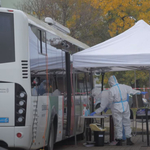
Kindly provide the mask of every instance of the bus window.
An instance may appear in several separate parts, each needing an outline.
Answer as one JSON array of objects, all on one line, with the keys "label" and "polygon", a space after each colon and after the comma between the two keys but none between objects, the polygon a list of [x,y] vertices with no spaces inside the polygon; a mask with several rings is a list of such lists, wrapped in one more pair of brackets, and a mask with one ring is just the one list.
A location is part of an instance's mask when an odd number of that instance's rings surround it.
[{"label": "bus window", "polygon": [[41,36],[42,40],[42,53],[41,54],[47,55],[47,51],[46,42],[46,32],[44,31],[42,31],[42,38]]},{"label": "bus window", "polygon": [[49,80],[51,84],[50,87],[50,93],[52,93],[54,95],[59,95],[66,92],[66,83],[65,78],[66,74],[65,67],[66,67],[65,62],[65,52],[64,52],[60,49],[55,47],[61,40],[61,39],[57,37],[57,36],[47,32],[46,31],[47,48],[48,65],[49,76]]},{"label": "bus window", "polygon": [[65,82],[66,84],[65,79],[65,74],[63,75],[64,74],[59,75],[61,74],[58,75],[58,72],[54,72],[54,73],[49,75],[49,83],[50,81],[49,88],[49,93],[50,93],[54,96],[62,95],[62,94],[66,93],[66,87]]},{"label": "bus window", "polygon": [[38,95],[43,95],[47,93],[48,89],[47,85],[47,81],[46,80],[42,80],[42,81],[39,86],[38,89]]},{"label": "bus window", "polygon": [[[41,89],[45,87],[43,82],[43,85],[42,82],[47,79],[46,78],[45,71],[43,76],[38,75],[40,70],[41,73],[41,67],[44,71],[46,68],[46,56],[40,54],[39,51],[39,44],[40,42],[38,34],[39,32],[38,33],[38,28],[34,26],[30,26],[29,29],[29,42],[30,56],[30,60],[31,76],[31,85],[32,87],[31,92],[32,96],[41,95],[44,93],[44,88],[43,90]],[[33,78],[37,78],[39,79],[38,83],[39,81],[38,85],[32,85],[32,79],[35,79]],[[45,63],[44,66],[41,66],[40,64],[41,62]],[[36,73],[36,77],[35,75]]]},{"label": "bus window", "polygon": [[38,44],[39,54],[47,55],[45,54],[47,54],[46,41],[46,32],[39,29],[37,29],[38,33],[37,38],[38,36],[39,41]]},{"label": "bus window", "polygon": [[[31,89],[32,96],[43,96],[47,94],[47,93],[51,93],[50,90],[51,90],[50,87],[52,87],[51,84],[51,82],[46,80],[45,76],[39,76],[37,77],[32,77],[31,80],[32,91]],[[38,83],[37,84],[33,83],[37,81]]]},{"label": "bus window", "polygon": [[37,41],[34,41],[37,43],[38,51],[39,54],[47,55],[47,51],[46,40],[46,32],[32,25],[31,27],[32,33],[33,34],[35,34],[30,36],[34,37],[34,40],[36,36]]},{"label": "bus window", "polygon": [[14,62],[15,60],[15,54],[14,37],[14,27],[13,14],[7,13],[2,13],[1,11],[0,16],[0,21],[1,19],[0,24],[0,63]]},{"label": "bus window", "polygon": [[40,82],[40,78],[36,77],[31,77],[31,95],[33,96],[37,96],[38,94],[38,87]]},{"label": "bus window", "polygon": [[77,74],[76,75],[76,86],[75,91],[77,94],[81,94],[81,95],[85,94],[86,90],[85,86],[86,88],[85,81],[85,74],[83,73],[79,73]]},{"label": "bus window", "polygon": [[66,85],[66,76],[65,71],[61,71],[61,74],[58,74],[57,77],[58,89],[61,93],[61,94],[65,95],[66,92],[67,94]]}]

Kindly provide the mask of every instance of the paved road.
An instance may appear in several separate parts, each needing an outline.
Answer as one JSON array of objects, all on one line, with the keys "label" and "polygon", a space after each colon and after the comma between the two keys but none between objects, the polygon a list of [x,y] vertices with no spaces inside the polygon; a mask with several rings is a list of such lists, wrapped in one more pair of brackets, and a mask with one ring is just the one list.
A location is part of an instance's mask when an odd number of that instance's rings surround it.
[{"label": "paved road", "polygon": [[[76,147],[73,143],[71,145],[68,141],[68,144],[65,144],[65,143],[61,145],[62,144],[58,145],[60,144],[54,146],[54,150],[150,150],[150,148],[148,147],[142,147],[147,145],[146,140],[146,136],[145,134],[144,138],[145,139],[143,143],[142,140],[141,135],[138,135],[133,137],[132,138],[133,143],[136,143],[132,146],[127,146],[125,141],[124,143],[123,141],[123,146],[119,147],[121,146],[117,147],[119,146],[111,146],[108,144],[104,144],[106,145],[102,147],[98,146],[86,147],[83,145],[84,141],[78,141],[78,143]],[[105,140],[108,141],[108,136],[105,136]]]},{"label": "paved road", "polygon": [[[72,149],[73,150],[74,147],[75,149],[74,144],[74,140],[68,140],[55,144],[54,150],[64,150],[65,149],[67,150],[70,149],[68,150]],[[81,149],[84,148],[82,149],[86,148],[82,145],[84,143],[82,141],[78,143],[78,150],[80,150],[81,147]],[[141,123],[137,123],[137,128],[140,129],[142,128],[141,125],[142,127]],[[105,122],[105,127],[109,127],[109,122]],[[146,129],[146,125],[145,122],[143,128]],[[0,150],[8,150],[6,149],[5,149],[0,147]],[[139,135],[135,137],[141,138],[141,136]],[[149,130],[150,128],[150,122],[149,124]],[[145,143],[146,141],[146,135],[145,137]],[[134,136],[133,139],[136,139]],[[138,146],[138,149],[137,150],[140,148]],[[138,141],[141,142],[141,140]],[[106,147],[109,148],[111,147]]]},{"label": "paved road", "polygon": [[[135,144],[134,146],[127,146],[125,142],[124,142],[122,147],[111,146],[108,144],[104,145],[106,146],[100,147],[89,147],[91,148],[83,146],[83,143],[86,141],[79,141],[77,142],[77,146],[74,145],[74,140],[72,140],[74,139],[65,141],[55,144],[54,149],[55,150],[100,150],[98,149],[105,150],[150,150],[150,148],[148,147],[142,147],[147,145],[146,138],[146,134],[144,137],[144,142],[142,142],[142,138],[141,135],[136,135],[138,136],[134,136],[133,135],[132,140]],[[110,137],[106,136],[105,137],[105,141],[108,141],[108,138]],[[5,150],[7,149],[1,148],[0,149],[1,150]]]},{"label": "paved road", "polygon": [[7,150],[5,149],[1,147],[0,146],[0,150]]}]

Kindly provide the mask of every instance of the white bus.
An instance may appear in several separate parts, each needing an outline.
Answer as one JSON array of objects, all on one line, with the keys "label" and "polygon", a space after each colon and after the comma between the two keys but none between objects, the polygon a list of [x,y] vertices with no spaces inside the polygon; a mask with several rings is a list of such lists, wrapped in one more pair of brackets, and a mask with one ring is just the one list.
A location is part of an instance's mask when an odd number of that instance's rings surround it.
[{"label": "white bus", "polygon": [[[87,45],[67,35],[69,30],[49,18],[46,18],[46,22],[43,22],[18,10],[4,8],[0,8],[0,147],[8,147],[28,149],[38,149],[44,147],[50,150],[53,150],[54,143],[75,135],[74,126],[77,125],[77,134],[83,133],[83,122],[79,119],[82,114],[83,104],[89,105],[85,91],[85,87],[89,88],[86,80],[85,79],[85,73],[76,74],[76,91],[78,94],[76,97],[75,104],[76,114],[74,114],[74,104],[72,90],[73,92],[72,79],[72,69],[70,63],[70,53],[87,48]],[[74,116],[76,120],[74,123]]]}]

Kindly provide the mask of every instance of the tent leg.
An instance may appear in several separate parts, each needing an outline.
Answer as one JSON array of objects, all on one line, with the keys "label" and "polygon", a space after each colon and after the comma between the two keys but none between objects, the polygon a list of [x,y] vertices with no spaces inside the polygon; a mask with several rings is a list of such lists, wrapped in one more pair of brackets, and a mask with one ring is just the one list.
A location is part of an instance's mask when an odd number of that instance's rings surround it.
[{"label": "tent leg", "polygon": [[103,91],[104,78],[105,73],[102,73],[102,83],[101,81],[102,86],[101,91]]},{"label": "tent leg", "polygon": [[[93,74],[91,70],[90,75],[90,79],[91,87],[91,91],[93,88]],[[94,112],[94,99],[91,93],[91,98],[92,108],[92,112]]]},{"label": "tent leg", "polygon": [[73,69],[73,92],[72,90],[73,94],[74,98],[73,97],[74,101],[74,133],[75,135],[74,134],[75,138],[75,146],[77,146],[77,142],[76,131],[76,117],[75,104],[75,69]]},{"label": "tent leg", "polygon": [[[105,73],[102,73],[102,80],[101,85],[102,83],[101,91],[103,91],[104,78]],[[101,124],[103,127],[104,123],[104,119],[101,119]],[[101,114],[102,116],[102,111]]]}]

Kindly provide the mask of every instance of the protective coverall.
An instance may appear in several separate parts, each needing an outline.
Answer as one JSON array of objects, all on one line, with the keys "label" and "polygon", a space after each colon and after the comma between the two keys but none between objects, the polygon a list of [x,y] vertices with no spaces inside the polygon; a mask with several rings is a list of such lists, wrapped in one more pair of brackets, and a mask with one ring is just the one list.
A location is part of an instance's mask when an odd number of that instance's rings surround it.
[{"label": "protective coverall", "polygon": [[139,92],[140,94],[140,91],[133,90],[132,87],[122,84],[118,84],[117,80],[115,76],[111,76],[108,81],[109,84],[111,88],[109,90],[109,103],[112,104],[111,110],[112,112],[114,124],[115,131],[115,135],[117,140],[121,141],[122,137],[122,129],[123,131],[122,125],[124,126],[125,130],[125,135],[127,139],[127,145],[132,145],[134,144],[130,141],[131,135],[130,117],[130,111],[128,101],[127,102],[128,96],[129,94],[133,94],[133,95]]},{"label": "protective coverall", "polygon": [[99,93],[95,94],[96,95],[92,94],[92,96],[97,97],[101,100],[101,103],[100,108],[96,109],[95,112],[97,114],[101,113],[103,111],[107,108],[110,108],[109,103],[109,97],[108,90],[104,91],[101,92],[100,90]]},{"label": "protective coverall", "polygon": [[[109,100],[109,90],[104,91],[100,91],[100,89],[95,89],[97,90],[93,90],[92,92],[92,96],[96,99],[100,99],[101,103],[100,108],[96,109],[95,112],[97,114],[99,114],[106,109],[110,109],[112,104],[112,102],[110,105]],[[136,93],[140,93],[140,91],[132,89],[132,93],[131,91],[132,95],[138,94]],[[97,91],[99,90],[99,92]]]}]

